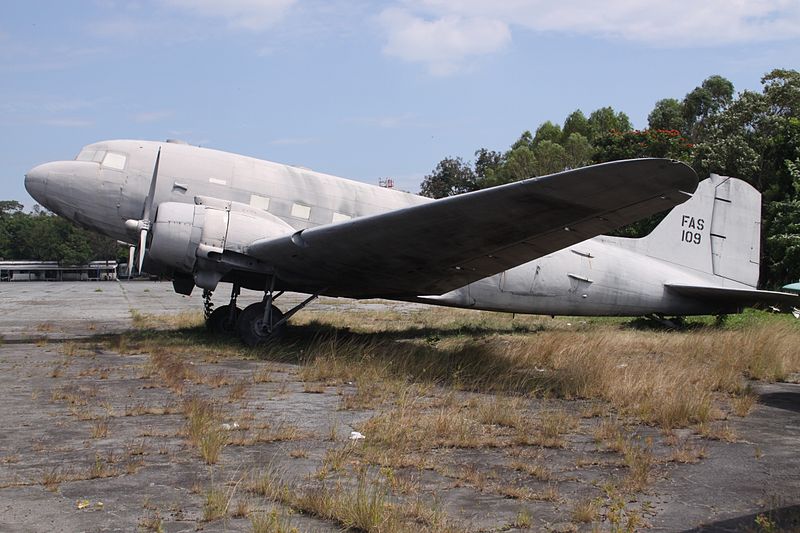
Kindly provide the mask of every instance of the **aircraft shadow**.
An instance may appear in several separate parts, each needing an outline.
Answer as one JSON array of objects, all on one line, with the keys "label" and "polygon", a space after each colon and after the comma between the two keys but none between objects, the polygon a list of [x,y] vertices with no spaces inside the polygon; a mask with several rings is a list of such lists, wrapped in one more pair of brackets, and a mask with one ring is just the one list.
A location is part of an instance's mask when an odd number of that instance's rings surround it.
[{"label": "aircraft shadow", "polygon": [[510,328],[496,328],[481,326],[467,325],[455,328],[446,328],[419,326],[410,326],[393,330],[382,330],[366,332],[356,332],[347,327],[334,326],[316,321],[312,321],[307,324],[289,326],[287,333],[286,340],[299,340],[305,338],[331,336],[356,340],[413,340],[423,339],[433,342],[437,340],[462,336],[482,337],[500,334],[533,334],[548,330],[545,326],[541,325],[532,326],[520,325]]},{"label": "aircraft shadow", "polygon": [[795,412],[800,412],[800,392],[772,392],[759,395],[759,403],[772,407]]},{"label": "aircraft shadow", "polygon": [[792,505],[777,508],[761,513],[747,515],[702,525],[685,531],[683,533],[717,532],[782,531],[800,531],[800,505]]}]

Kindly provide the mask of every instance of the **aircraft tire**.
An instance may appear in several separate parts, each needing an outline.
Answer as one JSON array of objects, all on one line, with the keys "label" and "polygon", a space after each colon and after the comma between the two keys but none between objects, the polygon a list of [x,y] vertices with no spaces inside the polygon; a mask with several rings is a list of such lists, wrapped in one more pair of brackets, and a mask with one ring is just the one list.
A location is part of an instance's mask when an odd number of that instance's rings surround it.
[{"label": "aircraft tire", "polygon": [[232,335],[238,333],[237,324],[238,318],[242,311],[239,307],[235,308],[233,319],[231,322],[230,309],[230,305],[224,305],[213,310],[206,322],[206,326],[211,333],[222,335]]},{"label": "aircraft tire", "polygon": [[[241,313],[237,321],[237,329],[240,337],[244,344],[250,347],[254,347],[268,344],[280,340],[284,335],[286,331],[286,323],[274,329],[271,333],[267,333],[263,326],[263,318],[265,305],[262,301],[247,306]],[[283,318],[283,314],[277,307],[272,306],[272,321],[274,325]]]}]

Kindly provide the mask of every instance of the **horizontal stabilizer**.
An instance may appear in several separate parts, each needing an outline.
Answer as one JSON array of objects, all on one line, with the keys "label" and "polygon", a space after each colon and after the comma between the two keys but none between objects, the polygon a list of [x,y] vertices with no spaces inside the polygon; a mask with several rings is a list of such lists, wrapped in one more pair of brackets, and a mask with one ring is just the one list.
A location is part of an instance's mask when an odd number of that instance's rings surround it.
[{"label": "horizontal stabilizer", "polygon": [[672,283],[665,283],[665,287],[681,295],[728,304],[739,304],[743,306],[750,306],[758,304],[777,306],[800,306],[800,296],[791,293],[742,288],[734,288],[711,286],[688,285]]}]

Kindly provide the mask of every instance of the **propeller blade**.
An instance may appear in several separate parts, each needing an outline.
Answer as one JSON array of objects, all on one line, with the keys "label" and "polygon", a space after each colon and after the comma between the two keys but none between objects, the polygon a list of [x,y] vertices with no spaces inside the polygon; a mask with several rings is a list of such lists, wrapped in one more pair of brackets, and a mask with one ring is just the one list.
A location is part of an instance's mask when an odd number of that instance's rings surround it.
[{"label": "propeller blade", "polygon": [[147,229],[142,229],[140,234],[140,238],[138,250],[138,273],[141,274],[142,272],[142,268],[145,252],[145,248],[148,231]]},{"label": "propeller blade", "polygon": [[149,228],[151,227],[151,214],[157,182],[158,173],[160,161],[161,147],[159,146],[152,176],[147,197],[146,196],[142,217],[140,224],[141,229],[138,250],[138,273],[141,274],[144,259],[146,242]]},{"label": "propeller blade", "polygon": [[129,246],[128,272],[128,279],[132,279],[131,278],[133,274],[133,270],[135,253],[135,246]]},{"label": "propeller blade", "polygon": [[160,159],[161,147],[159,147],[150,184],[148,195],[146,199],[143,213],[142,220],[149,222],[153,203],[156,186],[159,167]]}]

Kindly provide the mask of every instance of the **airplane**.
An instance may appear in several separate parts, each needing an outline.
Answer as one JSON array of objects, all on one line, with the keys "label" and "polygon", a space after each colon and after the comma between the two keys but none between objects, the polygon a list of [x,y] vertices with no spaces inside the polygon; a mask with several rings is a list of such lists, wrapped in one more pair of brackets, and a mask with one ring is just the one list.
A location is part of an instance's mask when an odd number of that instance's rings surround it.
[{"label": "airplane", "polygon": [[[615,316],[729,314],[753,304],[793,305],[798,296],[757,289],[760,255],[760,193],[741,180],[714,175],[698,184],[697,174],[686,164],[668,159],[638,159],[599,164],[436,200],[295,167],[173,141],[110,140],[86,145],[73,160],[50,162],[32,168],[25,176],[25,188],[41,205],[83,227],[128,243],[138,242],[138,270],[171,278],[175,292],[187,295],[196,287],[203,288],[206,305],[220,282],[232,284],[230,301],[206,316],[210,330],[237,335],[249,346],[275,341],[284,334],[288,319],[318,297],[380,298],[473,309],[549,315]],[[650,235],[636,239],[603,235],[619,227],[672,208]],[[283,313],[274,303],[285,290],[308,294],[304,301]],[[242,288],[264,292],[264,299],[241,310],[235,303]]]}]

